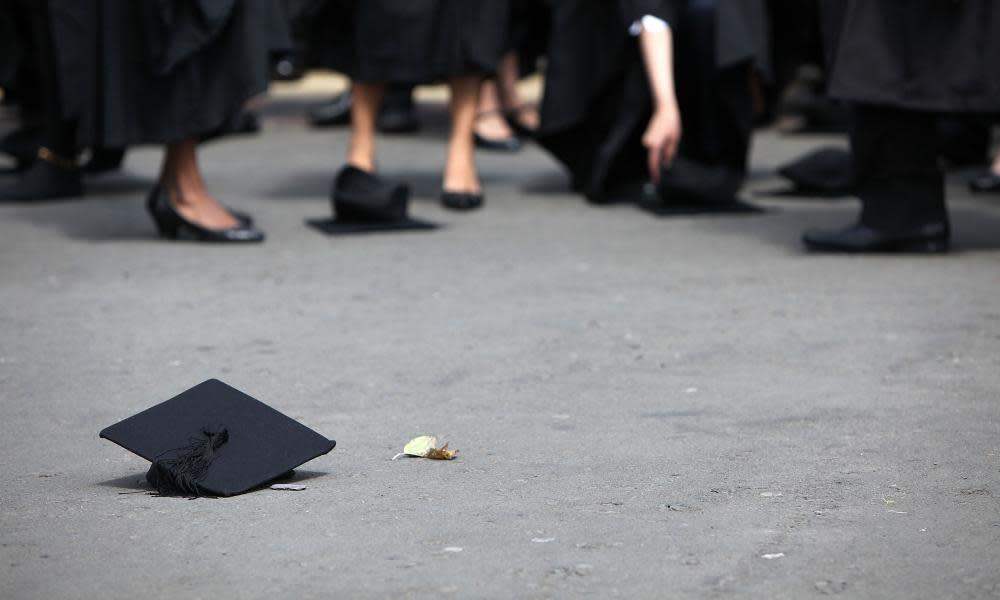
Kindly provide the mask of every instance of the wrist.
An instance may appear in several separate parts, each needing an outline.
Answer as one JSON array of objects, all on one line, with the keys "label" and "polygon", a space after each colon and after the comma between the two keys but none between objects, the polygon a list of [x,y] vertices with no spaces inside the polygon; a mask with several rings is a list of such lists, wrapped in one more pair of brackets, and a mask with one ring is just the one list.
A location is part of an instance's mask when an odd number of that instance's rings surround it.
[{"label": "wrist", "polygon": [[654,112],[677,112],[678,108],[676,98],[671,94],[660,96],[655,96],[653,104]]}]

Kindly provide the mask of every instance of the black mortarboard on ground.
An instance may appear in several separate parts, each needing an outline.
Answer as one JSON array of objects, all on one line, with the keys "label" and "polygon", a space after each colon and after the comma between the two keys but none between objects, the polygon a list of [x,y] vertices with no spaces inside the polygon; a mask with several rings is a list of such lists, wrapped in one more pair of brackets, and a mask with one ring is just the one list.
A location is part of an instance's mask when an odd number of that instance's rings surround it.
[{"label": "black mortarboard on ground", "polygon": [[334,219],[306,221],[311,226],[330,235],[437,229],[436,224],[408,217],[409,189],[405,184],[393,182],[379,176],[348,165],[340,171],[334,181],[331,197]]},{"label": "black mortarboard on ground", "polygon": [[742,214],[764,212],[761,208],[743,201],[737,196],[744,176],[732,169],[724,166],[708,165],[677,155],[668,167],[661,170],[660,180],[656,188],[656,197],[651,201],[643,200],[642,207],[651,213],[661,216],[705,214]]},{"label": "black mortarboard on ground", "polygon": [[146,474],[147,481],[162,494],[192,496],[232,496],[252,490],[333,449],[336,443],[259,401],[213,378],[168,400],[104,429],[99,435],[154,463]]},{"label": "black mortarboard on ground", "polygon": [[849,151],[841,148],[825,147],[809,153],[778,168],[777,173],[792,183],[791,188],[768,193],[768,195],[785,196],[826,197],[837,197],[851,195],[854,182],[853,178],[852,157]]}]

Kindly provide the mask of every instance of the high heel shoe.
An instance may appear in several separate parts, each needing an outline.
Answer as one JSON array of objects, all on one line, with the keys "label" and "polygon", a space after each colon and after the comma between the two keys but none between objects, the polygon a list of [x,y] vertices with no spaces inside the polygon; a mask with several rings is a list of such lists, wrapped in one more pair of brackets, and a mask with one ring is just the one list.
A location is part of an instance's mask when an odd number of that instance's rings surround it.
[{"label": "high heel shoe", "polygon": [[451,192],[446,190],[442,190],[440,198],[443,206],[450,209],[457,210],[471,210],[479,208],[486,202],[482,193],[462,192]]},{"label": "high heel shoe", "polygon": [[206,242],[247,243],[260,242],[264,241],[266,235],[250,223],[247,214],[242,218],[234,216],[240,224],[234,227],[226,229],[210,229],[189,221],[179,214],[170,203],[168,195],[162,186],[156,185],[151,191],[147,201],[147,208],[154,222],[161,237],[168,239],[183,239]]}]

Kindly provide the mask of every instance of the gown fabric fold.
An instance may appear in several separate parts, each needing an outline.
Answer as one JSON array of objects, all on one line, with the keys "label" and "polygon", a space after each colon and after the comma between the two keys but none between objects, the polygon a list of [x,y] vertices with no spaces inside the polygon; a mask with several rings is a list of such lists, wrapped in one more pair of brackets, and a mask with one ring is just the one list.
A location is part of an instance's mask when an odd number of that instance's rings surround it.
[{"label": "gown fabric fold", "polygon": [[336,0],[330,0],[316,19],[310,35],[311,64],[344,73],[354,80],[372,83],[420,84],[442,81],[457,75],[488,75],[494,72],[499,59],[510,43],[511,5],[507,0]]},{"label": "gown fabric fold", "polygon": [[273,53],[291,48],[284,9],[279,0],[191,0],[183,2],[168,0],[48,0],[64,118],[77,124],[80,145],[119,147],[141,143],[163,143],[220,133],[239,113],[248,99],[267,90]]}]

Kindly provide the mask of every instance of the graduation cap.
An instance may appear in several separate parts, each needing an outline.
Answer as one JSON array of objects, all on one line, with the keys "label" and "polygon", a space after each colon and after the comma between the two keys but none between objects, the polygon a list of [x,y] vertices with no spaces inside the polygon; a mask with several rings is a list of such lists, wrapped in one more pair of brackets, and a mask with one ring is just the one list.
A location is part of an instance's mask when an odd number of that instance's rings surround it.
[{"label": "graduation cap", "polygon": [[410,192],[407,185],[394,182],[352,166],[345,166],[334,179],[332,194],[333,219],[306,221],[310,225],[330,235],[395,231],[437,229],[436,224],[411,218],[407,215]]},{"label": "graduation cap", "polygon": [[851,153],[847,150],[827,146],[811,152],[778,168],[777,172],[794,184],[792,188],[774,193],[774,195],[795,196],[810,196],[833,197],[850,195],[854,182]]},{"label": "graduation cap", "polygon": [[644,200],[641,204],[644,209],[659,216],[710,214],[739,214],[764,212],[760,207],[742,201],[738,195],[742,182],[742,174],[729,167],[706,164],[677,155],[668,167],[662,169],[653,201]]},{"label": "graduation cap", "polygon": [[146,477],[148,483],[164,495],[205,496],[232,496],[252,490],[333,449],[336,443],[248,395],[212,378],[168,400],[104,429],[99,435],[152,462]]}]

